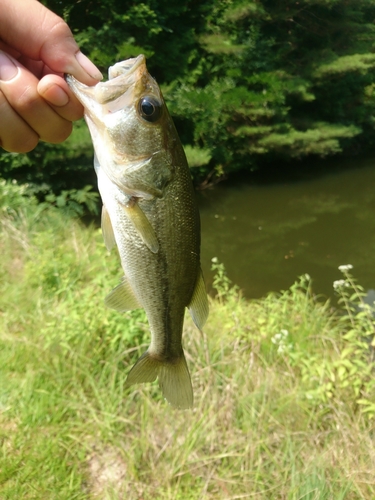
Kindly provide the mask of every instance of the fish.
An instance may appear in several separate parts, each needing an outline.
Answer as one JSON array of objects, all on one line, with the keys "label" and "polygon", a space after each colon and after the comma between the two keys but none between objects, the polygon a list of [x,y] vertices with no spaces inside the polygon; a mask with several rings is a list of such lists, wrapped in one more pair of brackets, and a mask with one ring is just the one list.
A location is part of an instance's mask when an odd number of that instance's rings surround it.
[{"label": "fish", "polygon": [[185,409],[193,407],[193,388],[182,344],[182,337],[185,312],[187,307],[197,328],[202,330],[209,313],[208,300],[200,262],[200,219],[189,168],[181,142],[158,85],[148,72],[144,55],[116,63],[108,69],[108,80],[90,87],[83,84],[70,75],[64,75],[67,83],[84,108],[84,116],[91,134],[94,150],[94,165],[103,204],[101,222],[105,245],[109,251],[117,246],[124,275],[119,284],[104,298],[107,306],[121,312],[141,308],[145,310],[151,334],[150,345],[130,370],[125,383],[126,387],[158,380],[163,396],[173,407]]}]

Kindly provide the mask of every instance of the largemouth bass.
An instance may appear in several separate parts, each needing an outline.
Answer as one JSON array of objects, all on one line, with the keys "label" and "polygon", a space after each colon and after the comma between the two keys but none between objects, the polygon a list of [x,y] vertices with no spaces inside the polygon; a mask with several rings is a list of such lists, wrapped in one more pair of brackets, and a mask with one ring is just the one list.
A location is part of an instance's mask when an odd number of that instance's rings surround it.
[{"label": "largemouth bass", "polygon": [[121,312],[144,307],[152,334],[150,346],[129,372],[126,382],[126,386],[153,381],[157,378],[164,397],[175,407],[188,408],[193,405],[193,390],[182,346],[182,335],[185,307],[189,308],[196,326],[201,330],[208,316],[208,303],[200,263],[200,221],[189,170],[182,146],[158,85],[148,73],[144,55],[115,64],[109,68],[109,80],[90,88],[66,74],[67,83],[84,107],[84,113],[93,141],[95,152],[94,164],[103,205],[102,214],[102,229],[105,243],[108,250],[117,245],[124,274],[122,281],[105,299],[106,305]]}]

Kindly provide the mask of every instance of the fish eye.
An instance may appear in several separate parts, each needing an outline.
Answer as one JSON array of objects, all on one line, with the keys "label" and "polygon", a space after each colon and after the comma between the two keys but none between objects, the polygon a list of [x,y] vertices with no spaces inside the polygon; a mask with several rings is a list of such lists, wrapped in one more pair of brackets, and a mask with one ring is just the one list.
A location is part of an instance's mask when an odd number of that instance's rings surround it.
[{"label": "fish eye", "polygon": [[139,109],[141,117],[145,120],[152,123],[157,121],[161,117],[162,111],[162,106],[160,101],[155,98],[150,96],[146,96],[139,100]]}]

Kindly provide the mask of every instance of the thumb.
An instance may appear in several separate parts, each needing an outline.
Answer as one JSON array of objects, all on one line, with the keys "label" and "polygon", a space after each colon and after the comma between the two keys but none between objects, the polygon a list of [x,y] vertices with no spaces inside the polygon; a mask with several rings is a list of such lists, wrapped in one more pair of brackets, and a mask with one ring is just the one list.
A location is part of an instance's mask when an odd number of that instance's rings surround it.
[{"label": "thumb", "polygon": [[41,61],[55,73],[70,73],[77,79],[85,84],[92,85],[102,78],[101,73],[91,61],[84,55],[80,51],[67,24],[58,16],[49,10],[36,0],[2,0],[0,38],[22,54],[34,60]]}]

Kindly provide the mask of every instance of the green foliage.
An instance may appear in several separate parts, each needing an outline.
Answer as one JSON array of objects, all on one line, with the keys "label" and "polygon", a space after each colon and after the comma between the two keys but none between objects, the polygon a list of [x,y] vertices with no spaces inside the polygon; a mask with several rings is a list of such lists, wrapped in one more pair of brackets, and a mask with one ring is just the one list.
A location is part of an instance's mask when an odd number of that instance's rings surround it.
[{"label": "green foliage", "polygon": [[[88,0],[60,2],[56,0],[44,0],[44,4],[62,16],[69,24],[80,46],[105,73],[108,67],[117,61],[145,53],[149,69],[162,87],[182,140],[190,157],[193,177],[197,183],[208,184],[236,170],[266,168],[267,163],[315,155],[319,157],[372,148],[374,143],[375,103],[373,93],[375,28],[371,21],[375,16],[375,4],[366,0],[309,0],[278,2],[266,0],[251,2],[236,0],[221,2],[206,0],[199,2],[188,0],[173,4],[165,0],[147,0],[129,3],[118,0]],[[2,177],[33,185],[40,201],[49,193],[61,198],[61,192],[96,184],[92,168],[92,149],[87,131],[80,125],[65,145],[40,144],[36,150],[26,155],[0,154]]]},{"label": "green foliage", "polygon": [[[58,196],[51,192],[45,196],[44,202],[39,204],[38,211],[40,212],[49,207],[56,207],[62,215],[73,217],[82,216],[87,213],[94,214],[98,214],[98,208],[99,194],[92,191],[92,186],[86,186],[82,189],[63,190]],[[22,211],[27,212],[31,210],[35,211],[35,206],[38,200],[34,195],[35,189],[27,184],[18,184],[16,180],[11,181],[0,178],[0,212],[15,216]]]},{"label": "green foliage", "polygon": [[24,209],[31,205],[35,206],[36,200],[30,192],[28,184],[20,185],[14,180],[10,182],[0,178],[0,213],[4,215],[5,214],[9,216],[18,214],[22,208]]},{"label": "green foliage", "polygon": [[63,189],[81,188],[90,181],[92,185],[95,178],[92,167],[93,159],[93,150],[91,140],[86,126],[82,120],[76,124],[73,135],[62,144],[56,145],[40,142],[36,149],[26,154],[9,153],[1,150],[0,154],[1,176],[6,179],[15,179],[22,184],[28,183],[40,197],[51,191],[56,194]]},{"label": "green foliage", "polygon": [[[67,214],[82,216],[87,213],[97,214],[99,204],[99,195],[96,191],[92,191],[92,185],[97,183],[93,167],[93,154],[91,140],[86,126],[82,121],[77,124],[74,134],[64,143],[60,145],[54,145],[41,142],[35,150],[27,154],[17,154],[0,151],[1,172],[5,182],[9,185],[19,186],[25,196],[32,197],[40,202],[42,206],[51,205],[55,206]],[[14,206],[15,200],[9,206]]]},{"label": "green foliage", "polygon": [[98,213],[98,208],[99,194],[96,192],[92,192],[92,186],[86,186],[80,190],[73,189],[71,190],[64,190],[57,196],[53,193],[49,194],[45,197],[45,201],[58,208],[68,216],[80,216],[84,215],[86,209],[89,213],[96,214]]},{"label": "green foliage", "polygon": [[186,145],[184,148],[188,163],[191,168],[204,166],[208,164],[211,158],[210,150]]},{"label": "green foliage", "polygon": [[[364,302],[365,293],[349,272],[352,266],[339,266],[346,279],[334,281],[334,287],[339,295],[338,302],[343,311],[329,313],[329,303],[322,305],[315,303],[313,314],[308,305],[314,301],[311,288],[311,281],[309,275],[304,275],[288,290],[279,295],[271,294],[261,302],[257,317],[258,329],[249,331],[242,323],[238,287],[232,285],[226,274],[223,265],[213,258],[212,269],[215,273],[213,284],[220,302],[232,308],[236,317],[236,333],[239,338],[246,339],[257,346],[262,357],[268,363],[285,364],[287,369],[297,374],[300,380],[299,395],[313,409],[323,409],[328,412],[332,406],[339,407],[343,399],[351,404],[355,410],[371,419],[375,417],[375,381],[373,375],[375,364],[374,346],[375,342],[375,307]],[[338,328],[334,335],[327,338],[322,334],[312,333],[332,328],[333,332]],[[287,312],[294,308],[299,311],[297,317]],[[281,315],[281,311],[285,311],[285,316]]]},{"label": "green foliage", "polygon": [[359,72],[365,74],[370,70],[374,69],[375,63],[375,55],[371,53],[367,54],[360,54],[346,55],[341,57],[337,57],[331,62],[322,64],[316,69],[314,74],[315,78],[321,78],[333,75],[338,75],[350,72]]},{"label": "green foliage", "polygon": [[271,147],[273,151],[282,153],[290,157],[294,157],[298,158],[312,154],[316,154],[322,157],[341,151],[340,143],[340,139],[349,138],[353,138],[361,133],[361,129],[355,126],[333,125],[327,123],[322,122],[318,123],[312,123],[309,129],[304,131],[297,130],[292,127],[288,128],[288,133],[271,133],[259,140],[259,145],[264,147],[265,152]]},{"label": "green foliage", "polygon": [[187,122],[192,126],[195,143],[212,150],[212,164],[220,165],[223,172],[241,168],[253,168],[260,165],[263,159],[298,158],[310,155],[324,156],[339,153],[353,144],[353,140],[370,141],[373,128],[373,105],[365,96],[365,88],[372,81],[374,72],[374,58],[371,52],[375,30],[367,21],[374,12],[373,6],[366,2],[289,2],[282,4],[266,1],[254,4],[233,1],[214,8],[207,20],[206,33],[199,38],[202,47],[207,53],[186,80],[173,87],[167,95],[171,100],[172,113],[188,127]]},{"label": "green foliage", "polygon": [[230,299],[237,298],[238,294],[238,287],[232,284],[231,280],[228,277],[224,265],[218,261],[217,257],[213,257],[211,263],[212,261],[211,269],[214,273],[213,282],[213,287],[217,292],[217,298],[221,301]]},{"label": "green foliage", "polygon": [[[338,405],[341,400],[351,401],[355,408],[370,418],[375,417],[375,406],[373,402],[375,395],[375,382],[373,375],[375,360],[373,351],[375,328],[374,308],[366,304],[363,300],[365,293],[349,272],[352,266],[340,266],[340,270],[344,273],[345,279],[336,281],[334,286],[339,295],[339,303],[343,309],[343,313],[338,316],[336,321],[341,326],[341,337],[335,339],[335,348],[333,352],[329,349],[322,355],[325,343],[323,339],[296,338],[293,334],[293,329],[282,328],[270,339],[277,349],[277,353],[290,368],[299,371],[304,395],[310,404],[328,408],[331,404]],[[302,276],[299,282],[291,287],[290,292],[286,292],[289,297],[295,297],[299,290],[303,291],[308,297],[311,293],[309,276]],[[306,357],[306,349],[310,351]]]}]

